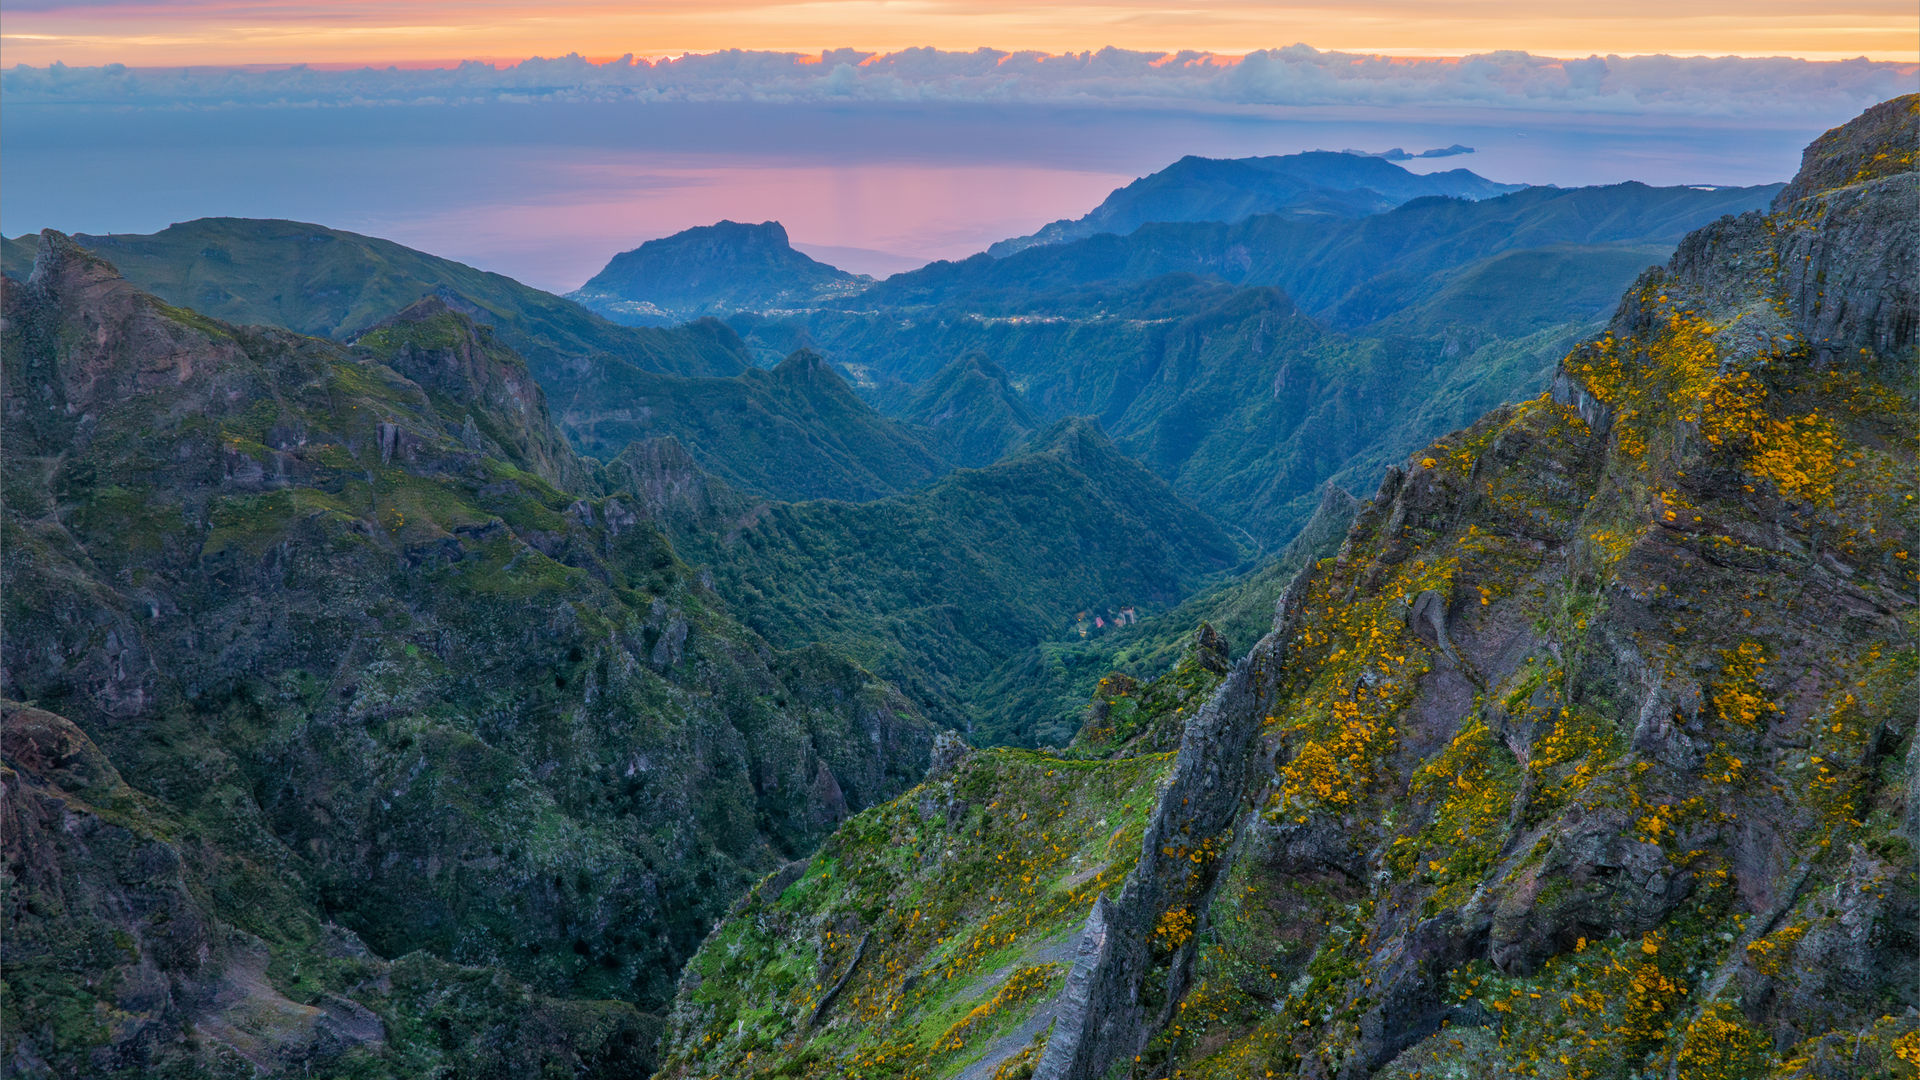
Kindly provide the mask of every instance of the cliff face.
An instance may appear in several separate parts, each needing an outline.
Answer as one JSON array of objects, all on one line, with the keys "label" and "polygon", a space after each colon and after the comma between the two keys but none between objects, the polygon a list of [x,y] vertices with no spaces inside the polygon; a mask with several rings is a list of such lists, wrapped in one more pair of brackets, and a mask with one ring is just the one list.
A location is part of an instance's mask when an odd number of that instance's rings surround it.
[{"label": "cliff face", "polygon": [[[880,1058],[829,1043],[772,1041],[748,1059],[682,997],[668,1053],[682,1075],[1163,1076],[1910,1077],[1920,1063],[1919,794],[1914,729],[1920,703],[1915,564],[1920,557],[1915,258],[1920,98],[1907,97],[1822,137],[1770,214],[1727,218],[1689,236],[1670,264],[1635,283],[1605,334],[1566,357],[1551,396],[1498,410],[1393,469],[1334,557],[1308,569],[1286,591],[1274,628],[1187,723],[1126,879],[1088,898],[1069,969],[1017,1004],[1008,972],[947,1007],[1046,1018],[1020,1053],[980,1048],[970,1062],[920,1058],[921,1035],[905,1030]],[[868,973],[863,992],[881,1016],[904,1011],[927,969],[911,961]]]},{"label": "cliff face", "polygon": [[[666,542],[636,471],[602,473],[566,448],[521,360],[459,314],[430,301],[368,334],[357,350],[281,331],[228,325],[157,301],[60,235],[46,234],[30,281],[5,281],[4,635],[0,694],[66,717],[65,738],[122,779],[73,786],[33,764],[15,730],[42,712],[7,707],[8,814],[7,1057],[26,1076],[213,1069],[231,1053],[275,1067],[415,1075],[442,1065],[470,1075],[539,1067],[644,1072],[652,1044],[639,1011],[665,1004],[680,966],[739,888],[815,843],[849,813],[896,794],[922,776],[932,729],[901,696],[827,649],[778,652],[738,623]],[[206,1019],[233,985],[285,1018],[243,1038]],[[179,948],[151,946],[139,914],[167,908]],[[388,1029],[379,1043],[326,1035],[336,997],[348,1031]],[[114,884],[121,860],[152,866]]]}]

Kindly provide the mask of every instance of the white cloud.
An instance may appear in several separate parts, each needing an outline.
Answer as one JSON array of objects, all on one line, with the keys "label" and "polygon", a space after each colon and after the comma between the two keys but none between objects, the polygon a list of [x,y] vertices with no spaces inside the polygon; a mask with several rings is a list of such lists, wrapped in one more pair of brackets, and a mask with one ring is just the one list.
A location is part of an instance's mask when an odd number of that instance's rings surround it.
[{"label": "white cloud", "polygon": [[10,104],[82,103],[191,108],[272,104],[309,106],[557,101],[952,102],[1211,107],[1241,105],[1318,106],[1434,106],[1767,119],[1843,115],[1911,89],[1920,68],[1889,62],[1646,56],[1562,60],[1508,51],[1436,61],[1324,52],[1297,45],[1224,62],[1201,53],[1161,54],[1111,49],[1071,55],[913,49],[883,55],[843,49],[815,56],[735,50],[651,61],[626,58],[598,65],[576,56],[529,60],[503,69],[472,61],[453,68],[322,70],[302,66],[274,69],[17,66],[0,73],[0,99]]}]

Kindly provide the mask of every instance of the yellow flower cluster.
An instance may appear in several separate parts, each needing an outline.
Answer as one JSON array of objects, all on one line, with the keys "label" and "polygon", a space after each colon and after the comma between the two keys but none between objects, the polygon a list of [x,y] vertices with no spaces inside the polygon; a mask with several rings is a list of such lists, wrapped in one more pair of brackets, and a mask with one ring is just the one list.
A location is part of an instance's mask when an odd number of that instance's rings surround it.
[{"label": "yellow flower cluster", "polygon": [[991,1024],[997,1016],[1042,994],[1052,988],[1062,972],[1061,964],[1050,963],[1021,968],[1008,977],[1000,986],[992,998],[974,1008],[944,1032],[935,1045],[942,1051],[953,1052],[963,1049],[981,1029]]},{"label": "yellow flower cluster", "polygon": [[1804,936],[1808,929],[1806,925],[1788,925],[1751,943],[1746,948],[1746,961],[1754,970],[1769,976],[1778,976],[1793,950],[1794,945]]},{"label": "yellow flower cluster", "polygon": [[1738,1010],[1722,1002],[1716,1002],[1703,1010],[1685,1029],[1676,1058],[1676,1075],[1682,1080],[1748,1080],[1762,1072],[1770,1046],[1764,1035],[1745,1023]]},{"label": "yellow flower cluster", "polygon": [[[1486,725],[1477,717],[1467,723],[1447,748],[1419,768],[1412,779],[1411,793],[1416,803],[1433,806],[1433,822],[1417,837],[1400,837],[1390,849],[1389,858],[1398,872],[1424,871],[1438,886],[1428,903],[1437,906],[1450,906],[1465,901],[1498,855],[1513,799],[1519,789],[1512,754],[1494,741]],[[1418,852],[1427,855],[1422,868]]]},{"label": "yellow flower cluster", "polygon": [[1745,641],[1732,650],[1721,650],[1723,665],[1720,677],[1711,688],[1713,706],[1718,717],[1727,724],[1749,729],[1755,728],[1782,711],[1760,685],[1760,679],[1768,662],[1764,646],[1756,641]]},{"label": "yellow flower cluster", "polygon": [[1413,682],[1429,669],[1428,647],[1407,631],[1407,599],[1429,590],[1448,595],[1456,559],[1433,563],[1414,559],[1372,599],[1338,599],[1322,593],[1333,586],[1330,577],[1321,576],[1308,603],[1319,617],[1299,632],[1292,644],[1299,660],[1295,667],[1312,680],[1291,698],[1289,709],[1271,722],[1299,748],[1279,770],[1276,813],[1290,814],[1302,822],[1313,808],[1343,809],[1352,805],[1372,786],[1378,762],[1391,750],[1395,735],[1392,720],[1411,698]]},{"label": "yellow flower cluster", "polygon": [[1192,937],[1195,921],[1195,917],[1190,910],[1183,908],[1167,910],[1159,920],[1153,931],[1152,938],[1155,945],[1168,950],[1176,949],[1183,945]]}]

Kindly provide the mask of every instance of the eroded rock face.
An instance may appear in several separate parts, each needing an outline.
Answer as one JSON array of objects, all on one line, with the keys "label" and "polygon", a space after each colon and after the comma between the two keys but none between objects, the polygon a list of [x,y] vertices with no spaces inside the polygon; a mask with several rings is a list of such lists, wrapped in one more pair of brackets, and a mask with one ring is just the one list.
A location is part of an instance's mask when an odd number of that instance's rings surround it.
[{"label": "eroded rock face", "polygon": [[[1492,415],[1391,473],[1334,564],[1309,573],[1303,619],[1278,660],[1276,776],[1256,800],[1303,831],[1325,820],[1375,872],[1366,899],[1343,907],[1301,880],[1298,844],[1247,849],[1220,893],[1214,923],[1288,913],[1315,944],[1271,958],[1226,934],[1198,969],[1237,988],[1205,1003],[1234,1038],[1160,1030],[1142,1059],[1201,1076],[1246,1052],[1296,1076],[1409,1076],[1428,1069],[1509,1072],[1541,1061],[1583,1075],[1651,1067],[1691,1075],[1755,1075],[1844,1031],[1880,1063],[1916,1024],[1911,948],[1919,912],[1906,830],[1915,659],[1899,627],[1914,611],[1907,549],[1920,537],[1913,501],[1916,417],[1898,387],[1914,363],[1917,99],[1900,99],[1823,138],[1771,215],[1729,219],[1694,234],[1628,297],[1607,336],[1568,357],[1556,397]],[[1255,964],[1314,978],[1275,996],[1244,975]],[[1499,1027],[1499,1042],[1440,1029]],[[1452,672],[1475,692],[1449,693]]]},{"label": "eroded rock face", "polygon": [[1055,1019],[1052,1035],[1032,1075],[1053,1080],[1080,1080],[1103,1075],[1110,1064],[1137,1052],[1148,1033],[1168,1023],[1188,987],[1198,937],[1192,931],[1208,909],[1238,823],[1249,758],[1246,744],[1257,728],[1262,702],[1259,689],[1270,677],[1271,649],[1257,647],[1237,667],[1185,728],[1169,783],[1163,788],[1142,840],[1139,859],[1116,900],[1099,897],[1083,932]]}]

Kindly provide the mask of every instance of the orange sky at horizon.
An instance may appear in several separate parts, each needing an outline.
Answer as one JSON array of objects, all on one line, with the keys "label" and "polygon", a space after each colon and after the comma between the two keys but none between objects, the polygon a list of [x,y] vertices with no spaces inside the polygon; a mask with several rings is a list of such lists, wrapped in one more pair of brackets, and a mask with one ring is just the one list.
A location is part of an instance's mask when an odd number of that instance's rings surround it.
[{"label": "orange sky at horizon", "polygon": [[1205,50],[1229,56],[1302,42],[1324,50],[1411,56],[1453,56],[1511,48],[1545,56],[1629,55],[1791,56],[1809,59],[1920,60],[1920,17],[1910,0],[1622,0],[1597,13],[1593,5],[1487,0],[1361,0],[1355,3],[1274,4],[1252,0],[1224,0],[1180,6],[1161,0],[647,0],[576,0],[539,6],[520,0],[106,0],[15,0],[0,24],[0,64],[145,66],[286,64],[439,66],[468,58],[508,64],[530,56],[658,56],[736,48],[809,53],[843,45],[885,53],[915,46],[1076,52],[1108,45],[1146,51]]}]

